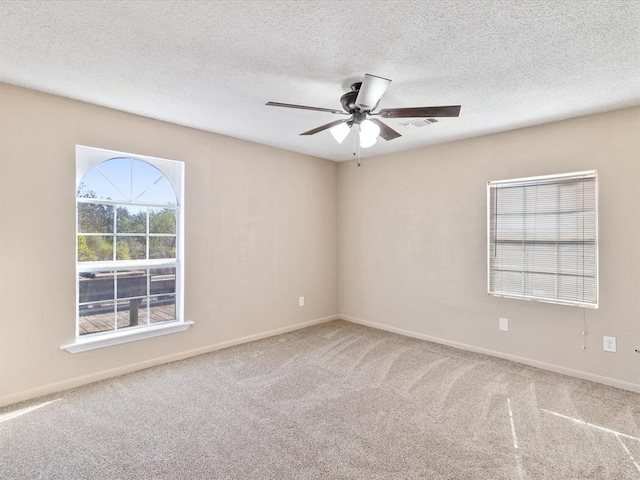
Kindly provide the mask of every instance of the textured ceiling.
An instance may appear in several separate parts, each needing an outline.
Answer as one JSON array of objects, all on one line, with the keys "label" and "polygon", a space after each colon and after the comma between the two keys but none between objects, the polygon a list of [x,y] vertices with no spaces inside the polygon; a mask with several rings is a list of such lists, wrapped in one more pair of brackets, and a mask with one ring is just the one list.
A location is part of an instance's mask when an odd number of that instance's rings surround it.
[{"label": "textured ceiling", "polygon": [[393,80],[378,108],[462,104],[461,116],[411,130],[398,124],[409,119],[384,120],[404,136],[362,151],[363,157],[398,151],[612,109],[640,104],[640,2],[636,1],[365,1],[46,1],[0,2],[0,81],[20,85],[171,122],[338,161],[352,158],[352,141],[337,145],[328,131],[301,137],[299,133],[340,118],[328,113],[267,107],[267,100],[340,109],[339,97],[366,72]]}]

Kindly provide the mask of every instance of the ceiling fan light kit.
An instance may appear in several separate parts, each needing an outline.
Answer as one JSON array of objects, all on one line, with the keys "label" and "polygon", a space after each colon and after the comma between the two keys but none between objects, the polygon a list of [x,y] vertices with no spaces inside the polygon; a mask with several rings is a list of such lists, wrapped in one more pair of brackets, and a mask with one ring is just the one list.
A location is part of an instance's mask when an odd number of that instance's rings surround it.
[{"label": "ceiling fan light kit", "polygon": [[[375,144],[380,133],[380,127],[370,120],[366,119],[361,122],[359,126],[359,143],[361,148],[369,148]],[[342,122],[337,125],[330,128],[330,132],[336,141],[341,144],[352,130],[352,126],[348,125],[352,122]]]},{"label": "ceiling fan light kit", "polygon": [[[349,116],[347,118],[331,122],[303,133],[299,135],[312,135],[328,129],[338,143],[342,143],[352,129],[355,135],[359,137],[359,147],[364,148],[372,147],[376,142],[379,135],[386,141],[390,141],[402,135],[377,118],[369,118],[377,116],[384,118],[414,118],[437,117],[459,117],[461,105],[428,107],[391,108],[375,111],[381,98],[389,86],[391,80],[366,73],[362,82],[357,82],[351,85],[351,90],[341,96],[340,101],[344,111],[324,108],[276,102],[267,102],[266,105],[280,107],[310,110]],[[353,130],[354,125],[358,126]]]},{"label": "ceiling fan light kit", "polygon": [[360,146],[363,148],[369,148],[375,144],[380,133],[380,127],[370,120],[366,119],[360,123]]},{"label": "ceiling fan light kit", "polygon": [[351,131],[350,127],[344,122],[342,122],[337,125],[331,128],[330,127],[330,131],[335,140],[340,144],[341,144]]}]

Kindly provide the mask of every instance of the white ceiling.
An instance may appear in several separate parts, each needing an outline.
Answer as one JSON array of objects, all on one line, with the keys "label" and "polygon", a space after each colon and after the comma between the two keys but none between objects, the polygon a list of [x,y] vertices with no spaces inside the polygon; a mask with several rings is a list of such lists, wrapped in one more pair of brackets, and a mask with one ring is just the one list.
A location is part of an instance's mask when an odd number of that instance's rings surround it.
[{"label": "white ceiling", "polygon": [[352,159],[352,141],[336,144],[328,130],[309,137],[298,134],[342,117],[326,113],[264,106],[271,101],[340,109],[339,97],[366,73],[393,79],[378,108],[462,104],[461,117],[441,119],[437,124],[411,130],[398,124],[408,119],[384,120],[404,136],[362,151],[366,157],[640,104],[640,2],[632,0],[506,1],[460,0],[422,1],[230,1],[0,1],[0,81],[45,91],[125,111],[337,161]]}]

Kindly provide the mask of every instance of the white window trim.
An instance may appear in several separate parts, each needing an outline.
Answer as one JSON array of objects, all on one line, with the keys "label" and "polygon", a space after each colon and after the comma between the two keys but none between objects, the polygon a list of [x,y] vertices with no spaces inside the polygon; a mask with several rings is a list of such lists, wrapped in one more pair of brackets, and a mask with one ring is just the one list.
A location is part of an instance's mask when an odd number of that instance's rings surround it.
[{"label": "white window trim", "polygon": [[[177,235],[178,239],[176,260],[168,263],[181,263],[180,273],[177,277],[176,294],[176,312],[177,320],[150,325],[146,325],[110,332],[97,333],[80,336],[78,329],[78,318],[76,313],[75,325],[76,337],[74,342],[63,345],[59,349],[73,353],[77,353],[141,340],[179,332],[187,330],[194,322],[184,320],[184,180],[184,163],[178,161],[78,145],[76,145],[76,190],[86,173],[99,163],[117,157],[133,158],[147,162],[154,166],[161,165],[160,169],[167,177],[172,184],[176,193],[180,212],[178,216]],[[79,265],[76,258],[76,270],[81,271],[98,267],[91,264]],[[166,262],[161,261],[141,261],[140,264],[162,264]],[[76,302],[78,298],[78,283],[76,278]],[[102,263],[99,268],[110,268],[108,264]]]},{"label": "white window trim", "polygon": [[[598,309],[600,300],[599,283],[599,212],[598,171],[595,169],[584,171],[528,177],[493,181],[487,182],[487,199],[486,203],[487,207],[487,293],[491,296],[502,298],[506,298],[569,306],[574,306],[593,309]],[[529,182],[536,183],[541,181],[577,177],[581,176],[594,176],[596,180],[595,185],[595,235],[596,249],[595,266],[596,270],[595,287],[595,292],[596,298],[595,303],[588,303],[572,301],[568,301],[554,298],[536,297],[497,292],[490,289],[491,279],[490,253],[491,245],[491,235],[489,223],[491,214],[490,205],[491,186],[496,185],[514,183],[525,183]]]},{"label": "white window trim", "polygon": [[96,333],[77,338],[75,342],[61,346],[60,349],[65,350],[71,353],[77,353],[141,340],[184,331],[195,323],[191,321],[181,321],[177,320],[172,322],[167,322],[151,325],[131,328],[114,332]]}]

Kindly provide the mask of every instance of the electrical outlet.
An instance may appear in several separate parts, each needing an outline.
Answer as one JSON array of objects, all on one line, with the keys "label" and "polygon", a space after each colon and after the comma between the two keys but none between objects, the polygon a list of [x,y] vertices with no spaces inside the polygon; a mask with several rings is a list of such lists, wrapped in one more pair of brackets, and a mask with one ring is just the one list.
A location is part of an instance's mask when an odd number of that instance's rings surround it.
[{"label": "electrical outlet", "polygon": [[305,304],[305,298],[304,296],[300,296],[299,299],[299,307],[303,307]]},{"label": "electrical outlet", "polygon": [[507,331],[509,330],[508,319],[506,318],[499,318],[499,330],[503,331]]},{"label": "electrical outlet", "polygon": [[616,337],[604,336],[603,339],[603,347],[604,351],[612,352],[616,352]]}]

